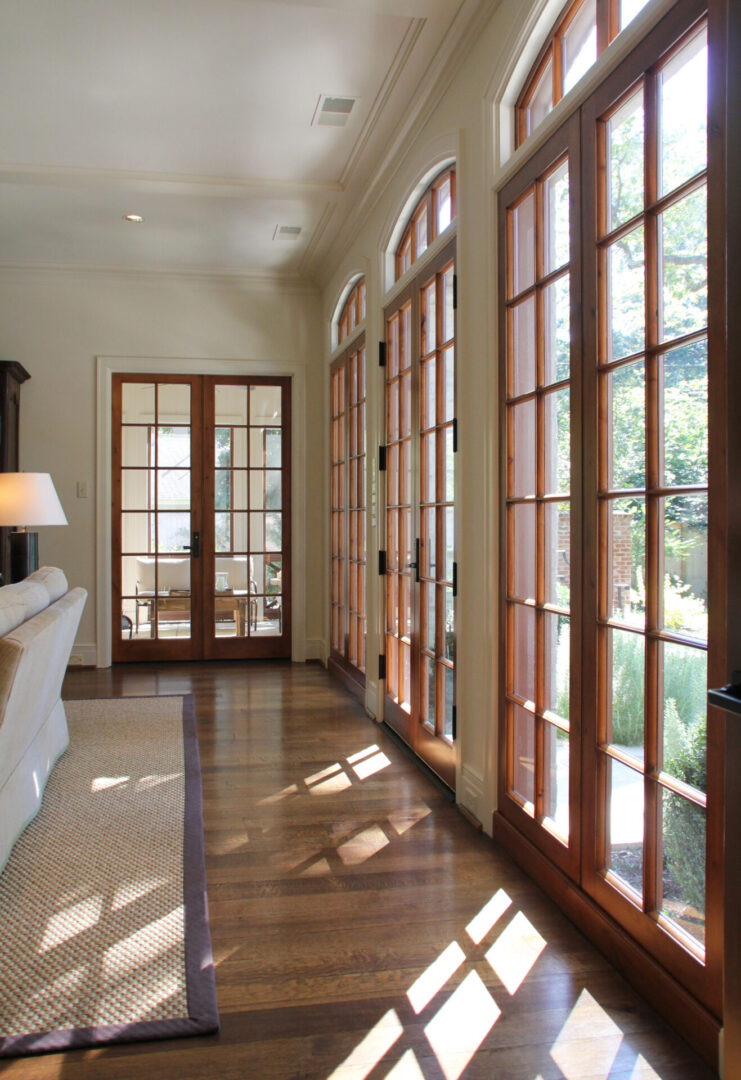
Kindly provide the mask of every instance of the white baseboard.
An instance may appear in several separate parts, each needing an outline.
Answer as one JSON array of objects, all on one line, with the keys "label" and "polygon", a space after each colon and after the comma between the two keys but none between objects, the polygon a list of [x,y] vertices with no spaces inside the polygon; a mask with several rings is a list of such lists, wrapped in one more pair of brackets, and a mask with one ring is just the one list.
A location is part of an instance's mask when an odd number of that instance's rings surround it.
[{"label": "white baseboard", "polygon": [[322,638],[306,638],[306,660],[319,660],[326,667],[328,661],[329,653],[326,640]]},{"label": "white baseboard", "polygon": [[379,714],[378,709],[378,683],[368,680],[366,673],[366,701],[365,705],[367,714],[373,719],[377,718]]},{"label": "white baseboard", "polygon": [[484,819],[484,779],[482,775],[464,764],[461,768],[460,777],[460,785],[457,795],[457,802],[481,824]]},{"label": "white baseboard", "polygon": [[74,643],[68,663],[68,667],[97,667],[97,649],[95,645],[91,644],[84,644]]}]

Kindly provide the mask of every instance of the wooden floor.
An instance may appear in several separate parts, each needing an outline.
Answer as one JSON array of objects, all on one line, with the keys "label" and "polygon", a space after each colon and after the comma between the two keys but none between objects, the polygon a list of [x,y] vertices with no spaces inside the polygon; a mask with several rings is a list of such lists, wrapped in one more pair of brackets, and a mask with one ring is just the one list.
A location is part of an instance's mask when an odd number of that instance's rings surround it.
[{"label": "wooden floor", "polygon": [[451,1080],[479,1078],[502,1080],[705,1080],[712,1075],[522,873],[460,814],[321,666],[275,663],[132,666],[69,673],[63,690],[66,697],[194,693],[202,760],[209,905],[222,1029],[219,1035],[1,1062],[0,1073],[18,1080],[224,1079]]}]

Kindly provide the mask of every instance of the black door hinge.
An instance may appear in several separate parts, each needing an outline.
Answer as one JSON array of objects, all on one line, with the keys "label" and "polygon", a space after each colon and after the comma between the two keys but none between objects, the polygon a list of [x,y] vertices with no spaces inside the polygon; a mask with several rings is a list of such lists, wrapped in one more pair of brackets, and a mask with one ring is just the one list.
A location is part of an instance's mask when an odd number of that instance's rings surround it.
[{"label": "black door hinge", "polygon": [[378,679],[385,681],[386,677],[386,658],[385,654],[378,654]]},{"label": "black door hinge", "polygon": [[458,423],[457,418],[453,418],[453,453],[457,453],[458,449]]},{"label": "black door hinge", "polygon": [[386,367],[386,353],[387,347],[385,341],[379,341],[379,367]]},{"label": "black door hinge", "polygon": [[457,737],[457,707],[453,704],[452,711],[452,738],[454,742]]},{"label": "black door hinge", "polygon": [[458,301],[458,293],[457,274],[453,274],[453,309],[457,311]]},{"label": "black door hinge", "polygon": [[378,465],[379,471],[386,471],[387,465],[387,449],[386,445],[379,445],[378,458]]},{"label": "black door hinge", "polygon": [[454,560],[452,570],[452,589],[453,597],[457,597],[457,589],[458,571],[457,562]]},{"label": "black door hinge", "polygon": [[386,550],[382,549],[379,549],[378,554],[378,571],[379,575],[385,575],[386,571]]}]

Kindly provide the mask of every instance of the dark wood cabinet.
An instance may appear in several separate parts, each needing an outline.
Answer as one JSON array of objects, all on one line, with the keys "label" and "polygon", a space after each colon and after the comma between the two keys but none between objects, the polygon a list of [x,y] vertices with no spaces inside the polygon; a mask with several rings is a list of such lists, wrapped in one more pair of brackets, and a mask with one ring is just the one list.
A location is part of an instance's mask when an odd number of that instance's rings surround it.
[{"label": "dark wood cabinet", "polygon": [[[19,470],[19,438],[20,394],[21,384],[32,376],[18,363],[13,361],[0,361],[0,472],[15,472]],[[9,568],[8,535],[11,530],[7,528],[0,528],[0,572],[2,576],[0,584],[6,584],[10,581]]]}]

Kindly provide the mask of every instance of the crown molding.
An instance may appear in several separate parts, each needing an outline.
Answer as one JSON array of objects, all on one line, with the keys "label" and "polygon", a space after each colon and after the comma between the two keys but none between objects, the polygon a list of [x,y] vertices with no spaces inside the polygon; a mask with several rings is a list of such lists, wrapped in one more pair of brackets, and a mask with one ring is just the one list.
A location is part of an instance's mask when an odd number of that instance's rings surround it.
[{"label": "crown molding", "polygon": [[60,275],[88,279],[92,276],[113,280],[117,279],[159,282],[175,281],[199,283],[212,287],[278,290],[295,294],[318,295],[320,290],[316,283],[297,274],[265,271],[244,271],[165,268],[159,269],[97,265],[0,263],[0,277],[52,277]]}]

